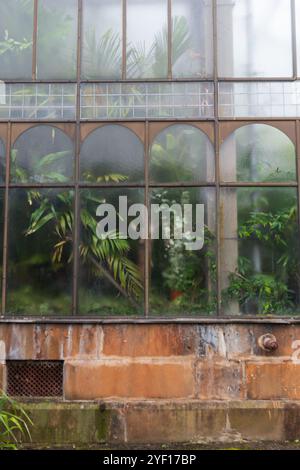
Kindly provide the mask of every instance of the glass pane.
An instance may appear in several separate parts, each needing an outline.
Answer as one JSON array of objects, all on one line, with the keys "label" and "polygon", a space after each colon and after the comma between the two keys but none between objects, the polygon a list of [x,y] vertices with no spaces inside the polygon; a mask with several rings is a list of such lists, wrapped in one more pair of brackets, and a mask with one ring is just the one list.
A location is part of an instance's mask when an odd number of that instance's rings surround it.
[{"label": "glass pane", "polygon": [[[150,313],[154,315],[203,315],[216,314],[216,289],[215,285],[216,275],[215,240],[215,217],[216,211],[215,190],[207,188],[175,189],[161,189],[152,190],[151,197],[151,230],[158,225],[159,217],[159,207],[163,204],[170,208],[174,205],[179,205],[174,212],[177,216],[171,216],[171,224],[169,229],[166,225],[164,232],[160,228],[160,236],[157,240],[152,236],[150,248],[151,260]],[[190,220],[190,228],[184,227],[182,238],[176,235],[177,230],[181,231],[183,221],[190,217],[184,204],[191,204],[193,209],[193,216]],[[196,217],[197,204],[204,205],[204,218]],[[194,248],[187,249],[186,242],[195,243]],[[166,216],[166,224],[168,220]]]},{"label": "glass pane", "polygon": [[292,77],[293,73],[292,62],[291,17],[290,2],[286,0],[237,0],[233,1],[223,0],[218,0],[218,64],[219,75],[223,77]]},{"label": "glass pane", "polygon": [[[2,286],[3,266],[3,243],[4,223],[4,205],[5,191],[2,189],[0,189],[0,303],[2,300]],[[0,312],[1,310],[1,305],[0,307]]]},{"label": "glass pane", "polygon": [[14,182],[26,183],[30,182],[41,183],[45,182],[62,183],[72,180],[73,174],[74,146],[70,138],[62,131],[57,128],[49,126],[36,126],[24,132],[16,141],[11,152],[11,181]]},{"label": "glass pane", "polygon": [[283,182],[296,180],[296,153],[294,143],[283,132],[271,126],[262,124],[252,124],[241,127],[230,135],[221,146],[220,157],[221,177],[223,181],[230,182],[240,181],[249,182]]},{"label": "glass pane", "polygon": [[300,113],[300,80],[293,82],[257,82],[231,83],[219,82],[219,113],[220,117],[235,118],[244,117],[252,117],[256,118],[263,117],[271,118],[275,117],[290,117],[288,118],[298,117]]},{"label": "glass pane", "polygon": [[116,79],[121,78],[122,70],[122,0],[103,0],[100,2],[96,0],[83,1],[83,39],[82,62],[82,76],[86,79]]},{"label": "glass pane", "polygon": [[150,179],[155,182],[170,182],[193,181],[210,182],[214,181],[214,151],[213,146],[206,134],[195,127],[188,125],[179,124],[168,127],[157,135],[152,145],[150,155]]},{"label": "glass pane", "polygon": [[238,189],[225,189],[221,191],[221,219],[223,223],[221,227],[221,284],[223,291],[223,308],[225,313],[229,315],[244,314],[252,315],[299,314],[300,285],[299,280],[300,269],[299,262],[300,258],[297,201],[297,188],[240,188]]},{"label": "glass pane", "polygon": [[32,52],[33,30],[33,0],[0,0],[0,79],[31,79],[32,75]]},{"label": "glass pane", "polygon": [[[125,190],[99,189],[81,190],[81,222],[80,263],[80,282],[79,303],[80,313],[84,315],[98,315],[119,316],[134,315],[142,313],[144,296],[143,289],[144,265],[144,240],[126,238],[126,233],[130,224],[134,224],[133,217],[127,217],[127,209],[133,204],[144,204],[144,190],[133,189]],[[102,204],[110,204],[115,212],[112,215],[115,222],[115,228],[104,221],[105,231],[101,231],[98,224],[112,214],[106,209],[102,213],[104,219],[98,211]],[[125,202],[125,213],[123,214],[121,207],[120,197],[127,198]],[[106,238],[105,234],[109,234]]]},{"label": "glass pane", "polygon": [[77,41],[77,0],[43,0],[39,0],[38,7],[38,25],[37,48],[37,77],[41,79],[76,79]]},{"label": "glass pane", "polygon": [[127,78],[166,78],[168,73],[168,55],[167,0],[150,0],[146,2],[143,0],[127,0]]},{"label": "glass pane", "polygon": [[179,78],[208,77],[213,75],[213,45],[212,41],[213,35],[212,6],[212,1],[186,0],[172,0],[172,52],[173,78]]},{"label": "glass pane", "polygon": [[4,144],[0,138],[0,182],[2,182],[2,184],[5,180],[5,175],[6,163],[5,165],[6,159],[6,155],[5,148]]},{"label": "glass pane", "polygon": [[81,164],[81,181],[96,183],[102,182],[113,183],[118,183],[130,181],[141,182],[144,177],[144,148],[141,141],[134,132],[124,127],[117,125],[108,125],[97,129],[90,134],[82,144],[80,160]]},{"label": "glass pane", "polygon": [[73,191],[62,190],[12,189],[9,195],[9,238],[7,304],[7,313],[11,314],[36,315],[71,315],[72,258],[73,206],[74,202]]},{"label": "glass pane", "polygon": [[81,85],[81,119],[98,120],[112,120],[119,119],[124,120],[152,118],[169,119],[167,118],[185,119],[189,119],[193,118],[197,119],[214,117],[214,87],[213,83],[206,82],[196,83],[161,83],[156,83],[90,83]]}]

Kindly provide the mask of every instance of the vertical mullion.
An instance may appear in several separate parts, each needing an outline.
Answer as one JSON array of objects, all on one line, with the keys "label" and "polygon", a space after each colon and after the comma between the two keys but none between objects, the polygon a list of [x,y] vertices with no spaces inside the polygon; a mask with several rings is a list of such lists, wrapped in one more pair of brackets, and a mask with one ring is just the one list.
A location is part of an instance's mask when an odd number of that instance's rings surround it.
[{"label": "vertical mullion", "polygon": [[296,79],[298,75],[297,64],[297,38],[296,17],[296,11],[295,0],[291,0],[291,21],[292,41],[292,50],[293,70],[293,78]]},{"label": "vertical mullion", "polygon": [[34,5],[33,26],[33,38],[32,59],[32,80],[36,80],[37,70],[37,40],[38,20],[38,0],[34,0]]},{"label": "vertical mullion", "polygon": [[81,39],[82,35],[82,0],[78,0],[78,23],[77,46],[77,91],[76,112],[75,155],[75,186],[74,209],[73,245],[73,252],[74,256],[73,267],[73,281],[72,304],[72,314],[75,315],[78,313],[78,286],[79,264],[79,248],[80,226],[80,197],[79,190],[80,168],[80,145],[81,141],[80,134],[80,108],[81,110],[80,102],[81,98],[80,91],[81,69],[81,51],[82,43]]},{"label": "vertical mullion", "polygon": [[127,17],[127,0],[122,0],[122,80],[126,80],[127,68]]},{"label": "vertical mullion", "polygon": [[168,0],[168,6],[167,4],[168,12],[168,79],[172,79],[172,0]]},{"label": "vertical mullion", "polygon": [[3,244],[3,263],[2,286],[2,315],[5,315],[6,310],[7,286],[7,276],[8,254],[8,230],[9,208],[9,189],[10,167],[11,139],[11,129],[12,125],[9,121],[7,127],[6,152],[6,162],[5,185],[4,212],[4,221]]},{"label": "vertical mullion", "polygon": [[216,200],[216,242],[217,258],[216,262],[217,266],[217,275],[216,279],[217,289],[217,316],[221,315],[221,244],[220,229],[220,189],[219,146],[219,117],[218,94],[218,58],[217,35],[217,0],[213,0],[213,50],[214,72],[213,71],[214,79],[214,131],[215,167]]},{"label": "vertical mullion", "polygon": [[147,119],[145,122],[145,138],[144,157],[145,165],[144,169],[145,189],[145,205],[147,209],[147,232],[145,242],[145,258],[144,262],[145,264],[145,268],[144,277],[145,275],[144,284],[144,294],[145,312],[145,316],[148,317],[149,315],[149,272],[150,258],[149,254],[150,252],[149,248],[150,242],[150,211],[149,188],[149,122]]}]

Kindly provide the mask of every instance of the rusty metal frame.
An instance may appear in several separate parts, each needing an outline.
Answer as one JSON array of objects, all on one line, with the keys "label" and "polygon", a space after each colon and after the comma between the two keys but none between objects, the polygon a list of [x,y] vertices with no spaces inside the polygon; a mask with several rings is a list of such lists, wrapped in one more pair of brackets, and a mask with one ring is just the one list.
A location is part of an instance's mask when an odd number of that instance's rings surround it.
[{"label": "rusty metal frame", "polygon": [[[127,79],[126,53],[127,49],[127,0],[122,0],[122,78],[109,80],[86,80],[81,78],[82,36],[83,20],[83,0],[77,0],[78,17],[77,22],[77,51],[76,80],[51,80],[51,83],[72,83],[77,85],[76,120],[67,120],[59,123],[55,120],[13,120],[0,122],[1,130],[6,126],[6,137],[1,134],[2,139],[5,143],[6,155],[6,169],[5,182],[0,184],[0,188],[4,191],[3,271],[2,278],[2,315],[0,321],[8,322],[45,322],[62,323],[66,322],[137,323],[172,323],[176,322],[193,323],[203,322],[210,323],[278,323],[283,324],[300,323],[300,318],[289,318],[277,316],[266,319],[250,316],[239,317],[223,316],[222,311],[220,275],[220,192],[222,188],[247,187],[290,187],[297,188],[298,198],[298,217],[300,230],[300,119],[291,117],[227,118],[219,117],[218,101],[219,97],[218,83],[222,82],[294,82],[297,78],[297,49],[295,0],[290,0],[292,37],[293,77],[231,77],[223,78],[218,76],[217,7],[217,0],[212,0],[213,38],[213,76],[205,78],[172,78],[172,0],[166,0],[168,28],[168,78],[148,79]],[[151,279],[150,257],[150,237],[145,241],[144,252],[145,267],[144,274],[144,316],[132,317],[122,317],[90,316],[81,319],[78,310],[80,216],[80,189],[85,188],[144,188],[145,203],[149,208],[150,200],[150,192],[152,188],[160,188],[213,187],[216,192],[216,248],[217,270],[217,308],[216,317],[212,318],[203,317],[153,316],[149,310],[149,295]],[[7,292],[7,276],[9,237],[8,233],[9,223],[9,192],[11,188],[74,188],[74,218],[73,249],[74,253],[73,270],[72,316],[57,317],[53,316],[47,317],[5,316]],[[114,119],[110,121],[80,120],[80,85],[86,83],[127,83],[128,81],[140,83],[173,82],[209,82],[214,84],[214,118],[204,117],[198,120],[173,118],[165,119],[156,118],[125,121],[121,119]],[[297,159],[297,181],[284,183],[222,182],[220,175],[220,147],[225,136],[241,126],[254,122],[269,124],[285,132],[295,144]],[[72,124],[67,134],[73,136],[75,143],[75,182],[60,184],[51,183],[41,184],[27,184],[11,183],[9,179],[10,169],[10,152],[14,141],[21,133],[37,124],[42,125],[54,125],[63,130],[65,126]],[[171,125],[179,123],[194,125],[206,134],[214,146],[215,156],[215,181],[208,183],[188,182],[154,183],[149,180],[149,164],[151,144],[156,134]],[[80,182],[80,148],[85,137],[96,128],[116,123],[129,128],[144,142],[144,183],[106,183],[88,184]],[[6,83],[49,83],[49,80],[39,80],[36,75],[37,57],[38,5],[39,0],[34,0],[32,70],[32,80],[7,80]],[[150,233],[150,219],[148,227]]]}]

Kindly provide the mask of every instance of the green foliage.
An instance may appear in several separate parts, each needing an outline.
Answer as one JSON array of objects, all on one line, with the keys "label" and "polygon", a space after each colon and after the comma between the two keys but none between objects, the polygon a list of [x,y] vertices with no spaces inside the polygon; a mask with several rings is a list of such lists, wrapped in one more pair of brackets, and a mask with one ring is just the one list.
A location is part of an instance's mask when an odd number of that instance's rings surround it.
[{"label": "green foliage", "polygon": [[111,29],[107,30],[98,42],[97,39],[96,30],[92,29],[86,33],[85,40],[85,44],[84,67],[86,76],[90,79],[96,79],[100,76],[103,78],[111,78],[120,75],[121,71],[122,63],[121,45],[122,46],[120,35]]},{"label": "green foliage", "polygon": [[266,274],[254,272],[252,261],[246,257],[240,256],[238,260],[238,267],[235,273],[231,273],[229,277],[230,284],[224,293],[225,301],[236,300],[241,306],[250,305],[257,307],[258,313],[269,314],[288,313],[294,309],[300,283],[299,272],[300,274],[297,220],[297,207],[293,207],[273,213],[269,212],[251,212],[248,219],[238,230],[240,240],[250,240],[254,243],[258,243],[262,250],[268,251],[272,260],[272,273]]},{"label": "green foliage", "polygon": [[0,397],[0,450],[16,450],[19,441],[22,436],[26,435],[30,437],[30,433],[29,426],[33,424],[30,418],[18,402],[9,398],[3,391]]}]

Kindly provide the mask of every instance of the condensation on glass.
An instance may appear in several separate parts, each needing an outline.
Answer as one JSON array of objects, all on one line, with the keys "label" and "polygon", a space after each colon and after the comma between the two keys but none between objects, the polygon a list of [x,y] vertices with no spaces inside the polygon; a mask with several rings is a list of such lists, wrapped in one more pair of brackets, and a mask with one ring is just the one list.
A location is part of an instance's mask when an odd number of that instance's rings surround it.
[{"label": "condensation on glass", "polygon": [[10,172],[10,178],[11,182],[20,183],[28,183],[32,182],[37,183],[64,183],[72,180],[74,171],[74,145],[69,137],[61,130],[56,127],[45,125],[39,125],[29,129],[19,136],[13,146],[11,151]]},{"label": "condensation on glass", "polygon": [[0,79],[31,79],[32,73],[33,28],[33,14],[34,0],[0,0]]},{"label": "condensation on glass", "polygon": [[67,79],[76,79],[77,49],[77,15],[78,9],[77,0],[43,0],[39,0],[38,5],[37,55],[37,78],[50,80]]},{"label": "condensation on glass", "polygon": [[229,118],[249,117],[253,118],[266,117],[298,117],[300,113],[300,81],[290,82],[262,82],[236,82],[232,83],[224,82],[219,82],[219,116]]},{"label": "condensation on glass", "polygon": [[177,183],[181,181],[188,182],[213,182],[215,178],[214,148],[207,135],[196,127],[186,124],[177,124],[168,127],[159,133],[156,137],[151,147],[150,156],[150,179],[152,182]]},{"label": "condensation on glass", "polygon": [[82,182],[99,183],[110,183],[141,182],[144,180],[144,145],[137,135],[132,130],[120,125],[108,125],[96,129],[87,136],[82,145],[80,156],[80,178]]},{"label": "condensation on glass", "polygon": [[213,25],[212,2],[207,0],[203,1],[193,0],[172,0],[172,72],[173,78],[201,78],[212,77],[213,73]]},{"label": "condensation on glass", "polygon": [[286,134],[272,126],[263,124],[249,124],[241,127],[232,133],[221,146],[220,157],[221,180],[227,182],[279,182],[296,181],[296,151],[295,146]]},{"label": "condensation on glass", "polygon": [[9,219],[9,241],[6,313],[16,315],[70,315],[72,300],[72,254],[74,194],[72,190],[31,188],[10,190]]},{"label": "condensation on glass", "polygon": [[218,71],[220,77],[293,77],[293,72],[291,18],[290,2],[285,0],[217,0],[218,34]]},{"label": "condensation on glass", "polygon": [[122,22],[122,0],[105,0],[100,2],[96,0],[83,1],[83,21],[82,44],[82,78],[91,80],[104,79],[120,79],[122,75],[122,47],[123,43]]},{"label": "condensation on glass", "polygon": [[0,83],[0,120],[37,120],[41,121],[46,120],[75,120],[76,116],[76,84],[21,84]]},{"label": "condensation on glass", "polygon": [[125,120],[134,119],[157,118],[161,119],[178,118],[184,119],[195,118],[212,118],[214,115],[214,88],[213,83],[207,82],[199,83],[108,83],[94,84],[90,83],[81,85],[81,120],[87,119],[91,120],[96,119],[110,120],[119,119]]},{"label": "condensation on glass", "polygon": [[[162,231],[160,238],[151,241],[151,269],[149,302],[150,306],[150,314],[156,316],[180,315],[184,312],[185,316],[216,314],[216,262],[215,245],[216,205],[214,188],[155,188],[150,193],[150,201],[154,209],[151,213],[151,227],[155,224],[154,217],[157,221],[159,207],[167,203],[172,208],[177,207],[171,220],[171,232],[166,234],[165,240]],[[177,229],[181,230],[183,221],[186,204],[192,204],[195,210],[196,204],[204,204],[204,230],[198,237],[198,242],[202,236],[204,244],[202,250],[186,250],[186,242],[190,240],[189,235],[185,232],[183,238],[177,239],[175,235]],[[196,221],[196,216],[194,212],[192,220]],[[195,224],[192,228],[196,230]],[[154,206],[158,206],[157,211]]]},{"label": "condensation on glass", "polygon": [[[80,256],[79,277],[80,281],[79,296],[79,314],[84,315],[129,316],[143,314],[144,310],[144,282],[145,256],[144,241],[127,238],[124,232],[124,223],[126,233],[134,217],[128,217],[125,221],[119,211],[119,205],[120,197],[126,197],[128,206],[144,203],[144,189],[92,188],[94,189],[81,189],[80,194],[81,220],[80,245]],[[110,211],[110,217],[115,216],[116,229],[112,237],[108,239],[95,236],[95,229],[99,219],[96,215],[97,209],[100,204],[110,204],[115,211],[114,216]],[[109,225],[106,232],[109,233]]]},{"label": "condensation on glass", "polygon": [[150,0],[146,2],[143,0],[127,0],[127,78],[167,78],[168,74],[168,31],[167,0]]}]

